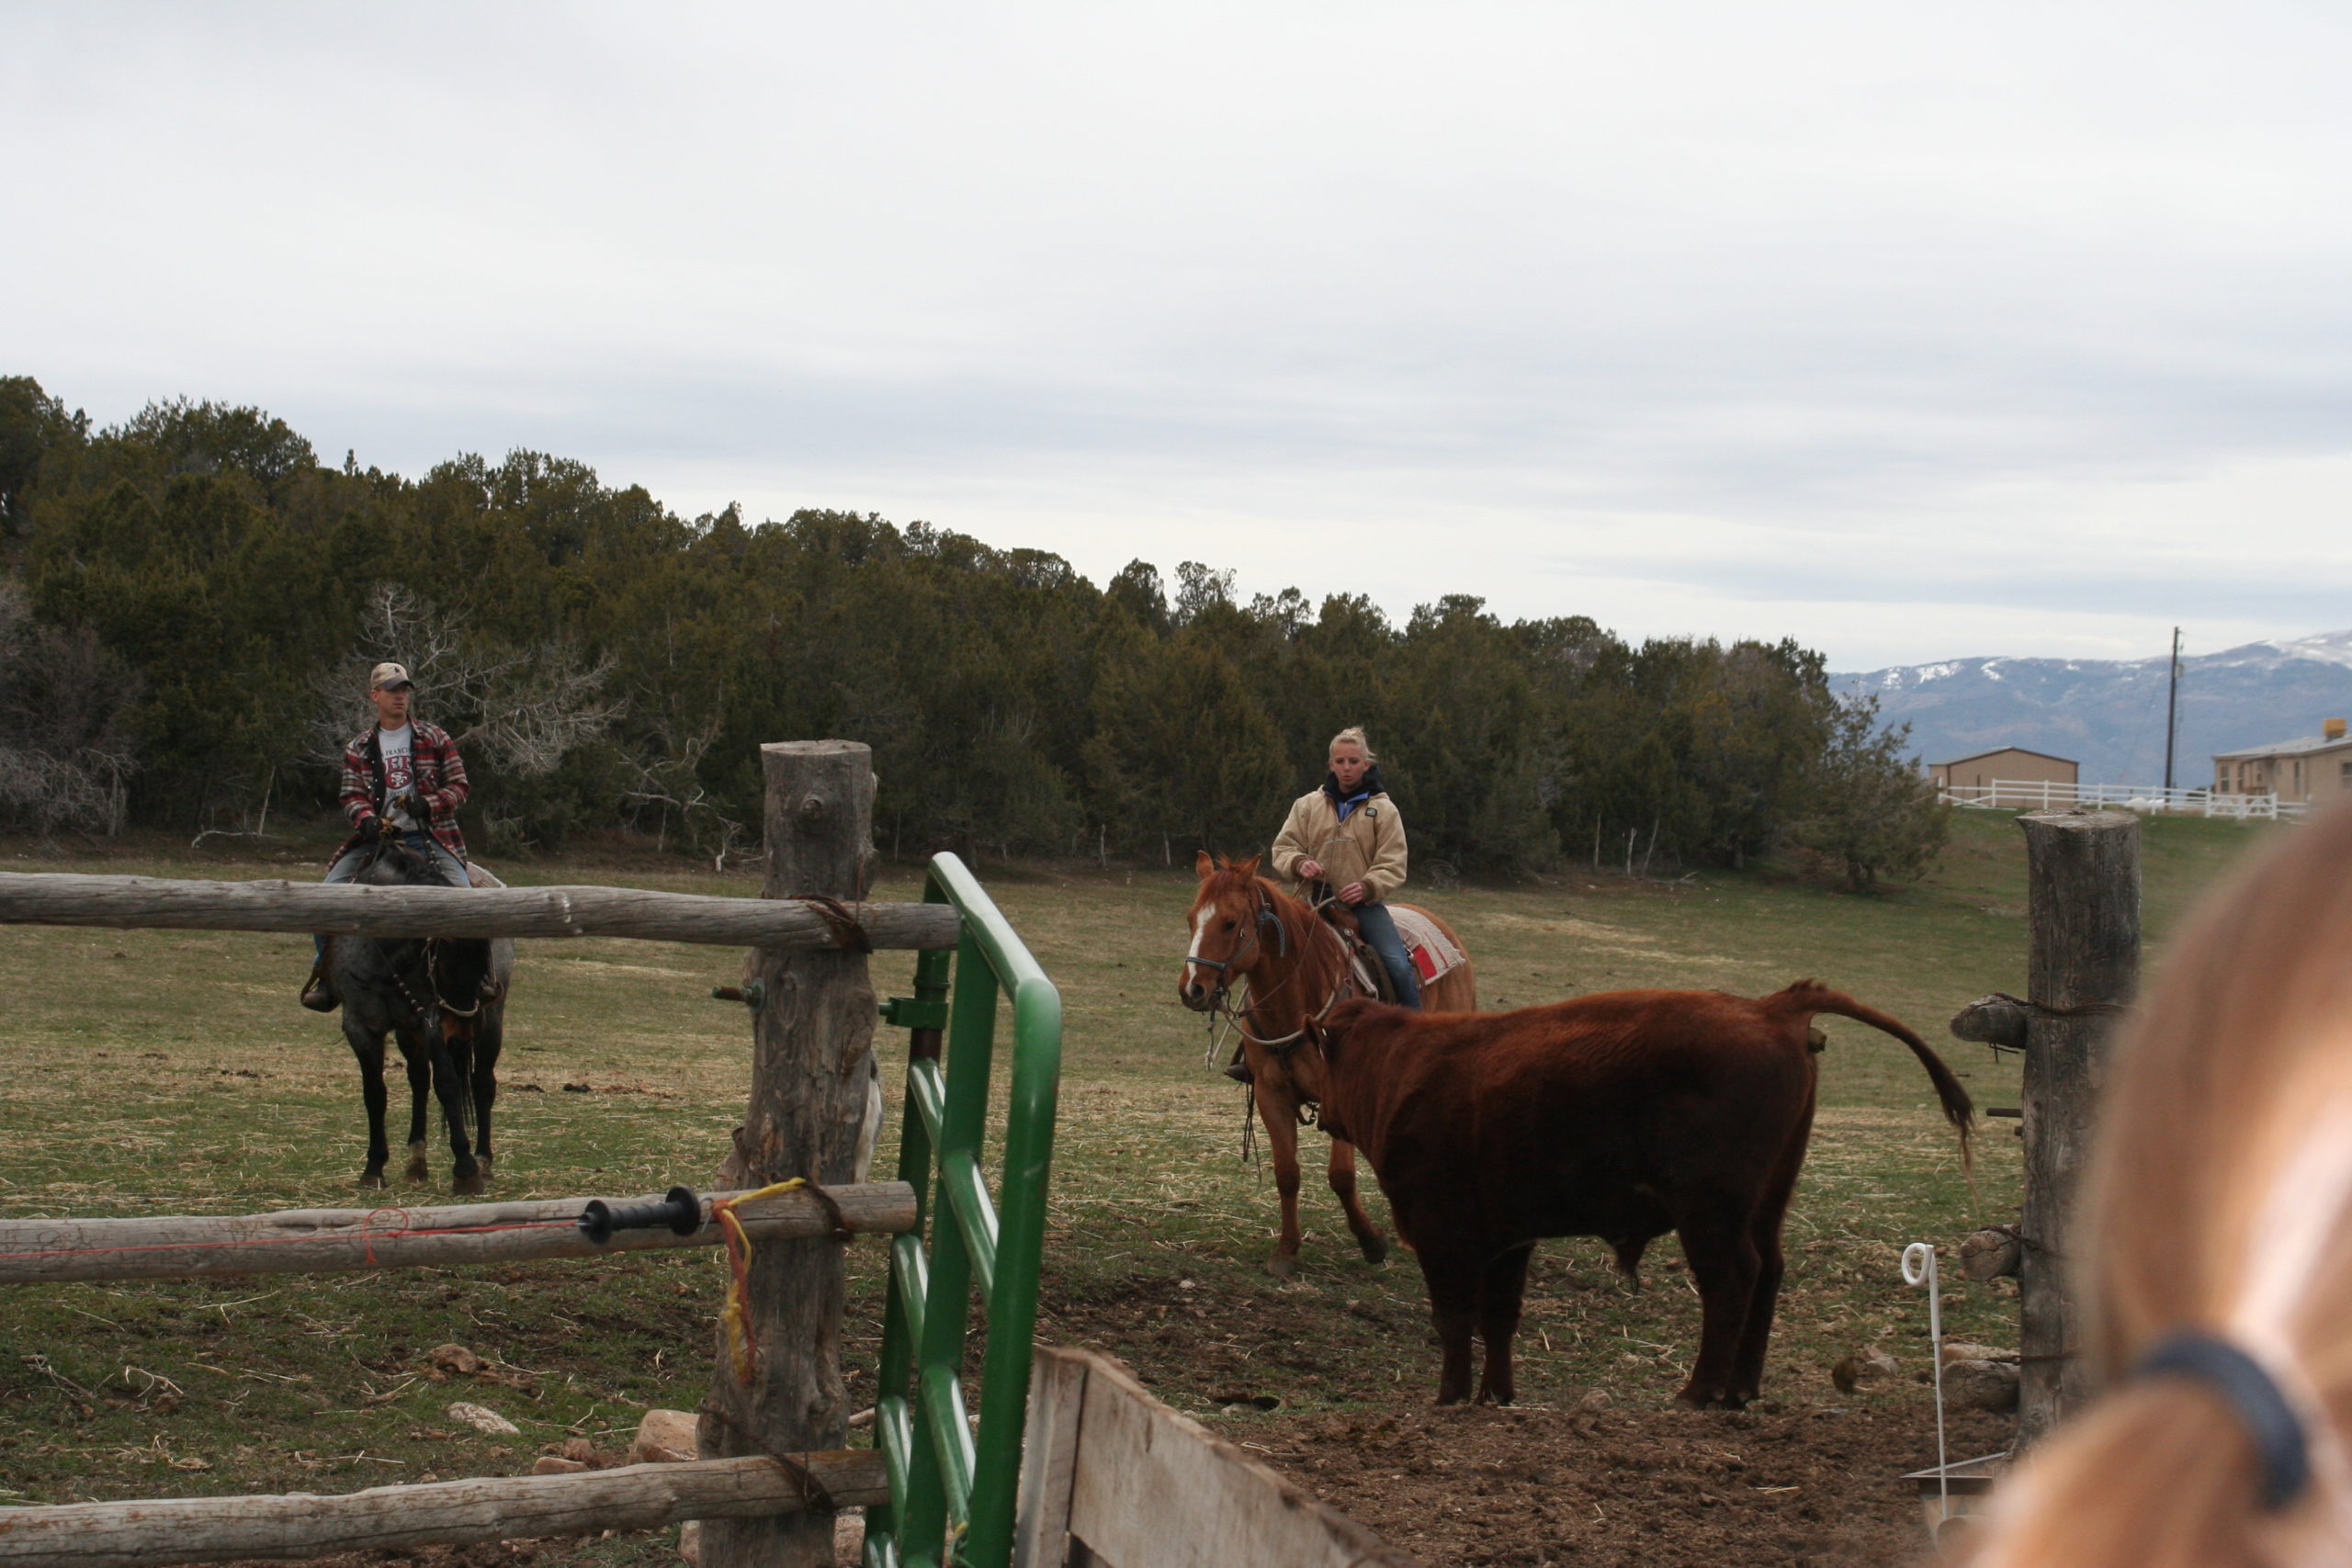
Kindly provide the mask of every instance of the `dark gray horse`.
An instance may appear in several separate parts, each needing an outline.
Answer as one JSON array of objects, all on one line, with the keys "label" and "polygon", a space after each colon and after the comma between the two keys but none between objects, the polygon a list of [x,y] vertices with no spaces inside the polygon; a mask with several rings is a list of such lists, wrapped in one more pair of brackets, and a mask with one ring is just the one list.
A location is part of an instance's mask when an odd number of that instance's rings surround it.
[{"label": "dark gray horse", "polygon": [[[426,1180],[425,1122],[428,1092],[441,1102],[454,1156],[453,1190],[463,1194],[483,1193],[492,1166],[491,1118],[496,1093],[494,1068],[503,1045],[503,1011],[514,953],[512,940],[378,939],[345,936],[334,939],[329,962],[342,1005],[344,1032],[358,1062],[369,1126],[368,1156],[359,1184],[382,1187],[389,1151],[386,1131],[385,1038],[395,1038],[404,1061],[412,1096],[407,1179]],[[354,880],[370,886],[440,886],[442,881],[423,856],[395,839],[385,840]]]}]

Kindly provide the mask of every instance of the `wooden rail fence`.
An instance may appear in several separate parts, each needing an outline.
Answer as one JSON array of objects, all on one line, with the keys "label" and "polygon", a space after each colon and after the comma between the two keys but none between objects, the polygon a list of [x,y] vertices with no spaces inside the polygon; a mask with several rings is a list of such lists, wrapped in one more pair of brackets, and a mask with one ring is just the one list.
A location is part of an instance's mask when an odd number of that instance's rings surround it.
[{"label": "wooden rail fence", "polygon": [[[574,1474],[481,1479],[380,1487],[336,1496],[299,1494],[41,1506],[0,1509],[0,1563],[58,1568],[153,1568],[185,1562],[312,1557],[342,1552],[590,1533],[612,1529],[650,1529],[691,1519],[763,1517],[800,1513],[809,1506],[797,1480],[768,1458],[754,1456],[639,1465]],[[820,1451],[793,1456],[838,1506],[852,1506],[887,1503],[889,1494],[881,1455],[865,1450]]]},{"label": "wooden rail fence", "polygon": [[[798,1176],[823,1185],[741,1203],[738,1213],[756,1243],[745,1301],[759,1339],[799,1338],[741,1382],[722,1347],[695,1461],[585,1472],[404,1484],[328,1497],[301,1494],[0,1507],[0,1564],[130,1568],[641,1529],[701,1519],[701,1568],[831,1568],[833,1507],[868,1507],[865,1568],[1193,1568],[1277,1562],[1294,1568],[1419,1568],[1412,1560],[1149,1396],[1114,1362],[1083,1352],[1042,1350],[1035,1403],[1030,1361],[1061,1046],[1059,996],[1012,928],[954,856],[935,857],[924,904],[864,903],[872,860],[870,752],[854,742],[765,746],[767,897],[732,899],[594,886],[459,890],[0,873],[0,923],[459,938],[605,936],[751,947],[752,1101],[722,1181],[745,1192]],[[718,1243],[718,1229],[629,1229],[595,1244],[578,1228],[584,1199],[429,1207],[295,1211],[264,1215],[0,1220],[0,1284],[477,1264]],[[877,1448],[850,1451],[839,1349],[844,1297],[839,1231],[894,1234],[876,1422]],[[877,1013],[912,1031],[900,1181],[851,1182]],[[989,1125],[991,1041],[1001,992],[1013,1002],[1014,1047],[999,1217],[978,1162]],[[975,1291],[988,1302],[989,1331],[977,1435],[964,1410],[967,1307]],[[916,995],[876,1008],[866,953],[917,949]]]},{"label": "wooden rail fence", "polygon": [[853,925],[870,949],[953,949],[960,926],[955,909],[935,903],[824,903],[802,898],[740,898],[582,886],[482,889],[288,883],[284,881],[219,882],[63,874],[0,874],[0,923],[451,938],[601,936],[771,949],[841,948]]},{"label": "wooden rail fence", "polygon": [[[254,1216],[0,1220],[0,1285],[459,1265],[587,1257],[654,1248],[720,1245],[720,1227],[709,1223],[684,1236],[665,1228],[621,1230],[601,1244],[588,1240],[576,1223],[587,1200],[569,1199],[441,1207],[290,1211]],[[915,1228],[919,1212],[911,1185],[892,1181],[827,1189],[845,1230],[899,1234]],[[735,1211],[751,1240],[826,1236],[833,1229],[833,1217],[819,1198],[804,1190],[743,1202]],[[707,1195],[712,1202],[742,1195],[723,1191]]]},{"label": "wooden rail fence", "polygon": [[[806,1176],[837,1204],[840,1228],[903,1234],[920,1225],[920,1201],[905,1182],[858,1184],[851,1179],[876,1014],[865,954],[876,949],[954,950],[966,940],[963,916],[944,903],[878,904],[863,901],[871,863],[873,776],[865,746],[836,740],[762,748],[769,874],[764,897],[728,898],[596,886],[469,889],[0,873],[0,923],[456,938],[606,936],[750,947],[762,988],[751,995],[754,1081],[730,1170],[739,1190]],[[560,1476],[526,1476],[399,1486],[325,1498],[301,1495],[0,1507],[0,1563],[143,1566],[714,1522],[704,1531],[704,1568],[810,1568],[831,1562],[831,1506],[887,1505],[891,1497],[886,1456],[848,1450],[838,1359],[843,1296],[835,1212],[804,1190],[745,1205],[746,1231],[771,1243],[754,1252],[749,1315],[763,1341],[790,1333],[820,1348],[760,1359],[756,1383],[744,1388],[721,1347],[712,1398],[728,1418],[703,1426],[698,1461]],[[719,1233],[708,1222],[684,1236],[664,1230],[617,1232],[605,1246],[590,1242],[576,1226],[584,1201],[334,1211],[232,1217],[0,1221],[0,1283],[449,1265],[713,1244]],[[812,1505],[802,1477],[773,1456],[793,1454],[822,1489]],[[747,1433],[759,1452],[728,1451]]]}]

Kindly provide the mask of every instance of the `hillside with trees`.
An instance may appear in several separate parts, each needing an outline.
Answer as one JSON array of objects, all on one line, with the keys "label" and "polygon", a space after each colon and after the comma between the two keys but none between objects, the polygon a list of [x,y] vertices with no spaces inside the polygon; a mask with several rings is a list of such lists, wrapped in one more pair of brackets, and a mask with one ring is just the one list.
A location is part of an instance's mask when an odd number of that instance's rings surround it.
[{"label": "hillside with trees", "polygon": [[1584,615],[1505,624],[1473,597],[1441,596],[1397,625],[1363,597],[1291,591],[1238,601],[1228,570],[1136,561],[1098,588],[1055,554],[998,547],[928,524],[819,510],[754,525],[733,510],[689,520],[576,462],[533,452],[454,457],[418,478],[322,462],[303,436],[261,410],[175,400],[102,430],[24,377],[0,384],[0,821],[41,831],[250,825],[266,810],[316,811],[332,801],[337,743],[362,726],[365,669],[391,657],[416,672],[422,713],[458,736],[477,781],[468,830],[489,847],[557,846],[570,834],[623,825],[710,858],[757,846],[761,740],[848,736],[876,748],[882,849],[1177,860],[1204,846],[1249,853],[1271,837],[1287,798],[1319,780],[1324,742],[1344,722],[1369,728],[1424,871],[1514,874],[1572,860],[1645,867],[1741,863],[1783,840],[1815,845],[1858,882],[1914,873],[1940,839],[1940,817],[1867,710],[1840,709],[1817,655],[1796,645],[1665,638],[1631,646]]}]

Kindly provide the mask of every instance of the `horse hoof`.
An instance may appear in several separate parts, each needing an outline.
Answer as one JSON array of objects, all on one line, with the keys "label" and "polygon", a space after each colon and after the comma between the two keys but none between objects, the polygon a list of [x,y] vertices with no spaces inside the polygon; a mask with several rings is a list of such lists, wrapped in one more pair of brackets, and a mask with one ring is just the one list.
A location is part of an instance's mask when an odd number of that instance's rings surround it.
[{"label": "horse hoof", "polygon": [[484,1174],[478,1171],[470,1176],[458,1176],[453,1179],[453,1192],[463,1195],[479,1195],[486,1192],[488,1183]]},{"label": "horse hoof", "polygon": [[478,1156],[477,1162],[481,1171],[486,1179],[494,1171],[494,1156],[485,1153]]},{"label": "horse hoof", "polygon": [[1389,1247],[1385,1239],[1376,1232],[1357,1236],[1363,1258],[1370,1263],[1376,1265],[1385,1263],[1389,1254]]},{"label": "horse hoof", "polygon": [[383,1189],[386,1185],[386,1180],[380,1170],[365,1171],[357,1179],[356,1184],[361,1189]]},{"label": "horse hoof", "polygon": [[1288,1280],[1295,1276],[1296,1266],[1294,1258],[1278,1255],[1269,1259],[1265,1267],[1268,1273],[1276,1279]]}]

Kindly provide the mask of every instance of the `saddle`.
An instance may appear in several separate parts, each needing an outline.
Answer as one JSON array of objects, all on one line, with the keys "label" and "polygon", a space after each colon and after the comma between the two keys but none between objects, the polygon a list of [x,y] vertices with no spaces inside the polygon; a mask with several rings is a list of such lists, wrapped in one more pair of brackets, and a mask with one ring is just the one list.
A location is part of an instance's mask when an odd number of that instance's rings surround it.
[{"label": "saddle", "polygon": [[[1391,1005],[1397,1000],[1388,971],[1361,935],[1352,908],[1339,901],[1322,882],[1307,885],[1311,904],[1340,937],[1354,974],[1363,992]],[[1466,956],[1427,915],[1408,906],[1388,905],[1391,915],[1421,985],[1425,987],[1461,965]]]},{"label": "saddle", "polygon": [[1320,881],[1311,881],[1304,886],[1310,906],[1339,936],[1360,993],[1393,1006],[1398,1000],[1386,967],[1363,938],[1352,908],[1339,900],[1329,886]]}]

